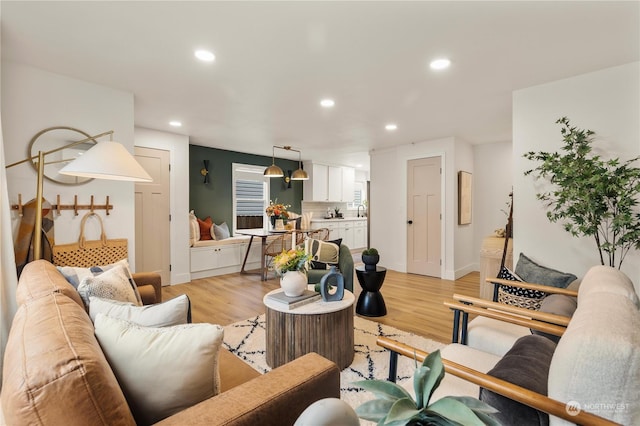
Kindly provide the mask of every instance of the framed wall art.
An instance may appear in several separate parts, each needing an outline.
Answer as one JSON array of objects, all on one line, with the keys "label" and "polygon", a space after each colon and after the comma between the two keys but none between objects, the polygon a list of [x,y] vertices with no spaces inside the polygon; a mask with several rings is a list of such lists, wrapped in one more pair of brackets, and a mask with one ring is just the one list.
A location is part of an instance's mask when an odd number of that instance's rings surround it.
[{"label": "framed wall art", "polygon": [[471,224],[472,218],[472,174],[465,171],[458,171],[458,225],[464,225]]}]

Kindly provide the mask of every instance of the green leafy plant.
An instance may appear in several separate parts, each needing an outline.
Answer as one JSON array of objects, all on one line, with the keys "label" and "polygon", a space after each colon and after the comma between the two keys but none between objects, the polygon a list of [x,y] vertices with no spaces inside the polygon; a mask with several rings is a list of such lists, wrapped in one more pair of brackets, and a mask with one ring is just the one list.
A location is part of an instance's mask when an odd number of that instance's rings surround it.
[{"label": "green leafy plant", "polygon": [[413,382],[415,395],[415,399],[403,388],[397,384],[384,380],[366,380],[353,383],[374,394],[378,399],[366,402],[356,408],[356,412],[360,418],[375,422],[379,425],[397,426],[404,425],[420,426],[435,425],[441,426],[450,425],[500,425],[490,414],[497,412],[494,408],[475,398],[446,396],[430,404],[430,399],[444,377],[445,373],[439,349],[427,356],[420,367],[416,368]]},{"label": "green leafy plant", "polygon": [[370,248],[363,250],[361,254],[367,256],[374,256],[379,254],[377,249],[375,248]]},{"label": "green leafy plant", "polygon": [[574,236],[586,236],[594,238],[599,253],[601,264],[620,268],[628,252],[632,249],[640,249],[640,215],[638,211],[638,197],[640,193],[640,169],[632,165],[640,158],[639,156],[623,162],[617,158],[606,160],[592,152],[594,131],[572,127],[568,118],[564,117],[555,121],[562,125],[561,132],[564,144],[561,150],[565,153],[529,152],[523,155],[526,159],[541,163],[535,168],[524,172],[525,176],[529,175],[548,180],[552,187],[549,191],[536,194],[537,198],[543,202],[548,210],[546,215],[550,221],[562,223],[565,230]]}]

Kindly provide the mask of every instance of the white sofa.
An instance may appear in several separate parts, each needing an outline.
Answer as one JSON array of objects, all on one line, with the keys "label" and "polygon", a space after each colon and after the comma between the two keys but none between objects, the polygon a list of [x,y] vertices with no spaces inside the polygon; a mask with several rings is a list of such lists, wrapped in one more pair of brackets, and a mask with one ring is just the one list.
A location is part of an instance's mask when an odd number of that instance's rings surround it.
[{"label": "white sofa", "polygon": [[[563,417],[548,416],[551,425],[571,424],[571,420],[592,421],[588,417],[590,413],[624,425],[640,424],[640,319],[639,302],[631,281],[621,272],[610,267],[598,266],[590,269],[583,279],[578,294],[578,306],[554,350],[549,355],[548,372],[545,368],[527,372],[527,363],[523,361],[522,370],[527,375],[540,374],[546,385],[548,398],[516,387],[504,391],[510,399],[526,397],[518,400],[534,405],[538,403],[527,397],[539,400],[541,405],[537,408]],[[442,358],[485,374],[493,369],[491,375],[498,375],[498,362],[504,363],[510,354],[504,357],[459,344],[450,344],[442,352]],[[433,398],[452,395],[479,397],[480,387],[448,373]],[[387,339],[381,338],[378,343],[387,348],[394,346]],[[542,339],[546,342],[552,342],[540,336],[524,337],[529,340]],[[575,416],[579,411],[586,419]],[[459,309],[464,311],[465,305],[459,304]],[[490,377],[488,382],[497,382]],[[512,383],[507,377],[500,377]],[[412,356],[410,349],[406,354]]]}]

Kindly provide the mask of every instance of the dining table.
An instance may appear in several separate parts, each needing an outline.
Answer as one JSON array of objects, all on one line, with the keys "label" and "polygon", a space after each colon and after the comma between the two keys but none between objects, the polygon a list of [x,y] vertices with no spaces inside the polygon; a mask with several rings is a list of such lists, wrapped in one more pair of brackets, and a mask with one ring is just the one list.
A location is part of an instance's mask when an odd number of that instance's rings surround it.
[{"label": "dining table", "polygon": [[249,229],[245,230],[236,230],[236,234],[249,236],[250,238],[241,268],[240,273],[246,274],[257,273],[252,271],[247,271],[245,268],[254,238],[261,238],[261,264],[259,273],[262,281],[266,281],[268,273],[265,258],[265,252],[267,245],[267,240],[269,236],[271,236],[286,233],[291,233],[292,243],[292,247],[295,247],[295,243],[298,233],[303,233],[307,234],[313,231],[313,229],[284,229],[280,230],[272,229],[268,230],[262,229]]}]

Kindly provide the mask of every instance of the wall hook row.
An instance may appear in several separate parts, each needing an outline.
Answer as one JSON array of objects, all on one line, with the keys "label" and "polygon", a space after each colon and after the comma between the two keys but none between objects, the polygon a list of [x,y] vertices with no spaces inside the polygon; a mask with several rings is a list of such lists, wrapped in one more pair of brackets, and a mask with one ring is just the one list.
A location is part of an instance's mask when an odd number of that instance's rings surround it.
[{"label": "wall hook row", "polygon": [[[74,200],[73,204],[61,204],[61,199],[59,193],[56,197],[56,204],[52,205],[52,209],[60,216],[62,210],[73,210],[75,216],[78,216],[80,210],[90,210],[92,213],[95,210],[105,210],[107,215],[109,215],[111,210],[115,207],[110,203],[110,197],[106,196],[105,204],[95,204],[94,199],[94,195],[90,195],[90,204],[78,204],[78,196],[74,194]],[[11,209],[17,211],[19,216],[23,217],[23,210],[22,195],[18,193],[18,203],[11,205]]]}]

